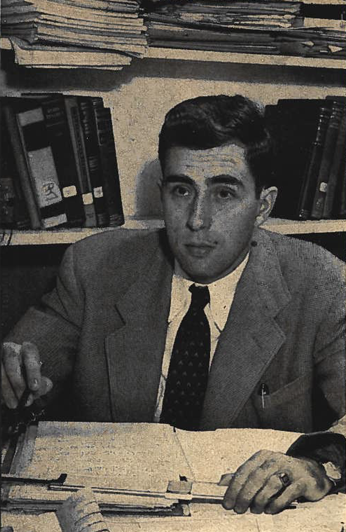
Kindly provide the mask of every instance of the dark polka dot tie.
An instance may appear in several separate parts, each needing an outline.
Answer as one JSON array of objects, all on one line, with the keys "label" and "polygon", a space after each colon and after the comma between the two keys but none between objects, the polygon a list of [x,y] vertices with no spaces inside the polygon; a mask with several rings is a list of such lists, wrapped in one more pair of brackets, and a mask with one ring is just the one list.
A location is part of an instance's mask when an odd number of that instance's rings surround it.
[{"label": "dark polka dot tie", "polygon": [[210,299],[208,287],[198,287],[192,284],[189,289],[192,294],[190,306],[179,327],[174,344],[166,383],[166,387],[160,421],[182,429],[191,430],[198,430],[208,380],[210,351],[210,330],[209,323],[204,311],[205,306],[209,303]]}]

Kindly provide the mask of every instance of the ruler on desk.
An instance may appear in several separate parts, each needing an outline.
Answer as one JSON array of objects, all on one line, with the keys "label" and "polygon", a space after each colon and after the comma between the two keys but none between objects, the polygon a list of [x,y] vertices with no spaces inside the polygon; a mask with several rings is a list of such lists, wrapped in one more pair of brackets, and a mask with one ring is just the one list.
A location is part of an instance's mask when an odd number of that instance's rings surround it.
[{"label": "ruler on desk", "polygon": [[73,493],[86,487],[90,487],[93,492],[107,494],[137,497],[159,497],[187,502],[221,502],[228,486],[221,486],[216,483],[184,480],[176,481],[168,481],[166,491],[157,491],[153,489],[147,489],[123,488],[115,486],[102,486],[100,482],[100,478],[62,473],[57,479],[48,479],[6,474],[2,475],[2,482],[13,484],[29,484],[46,485],[48,490],[57,491],[61,491]]}]

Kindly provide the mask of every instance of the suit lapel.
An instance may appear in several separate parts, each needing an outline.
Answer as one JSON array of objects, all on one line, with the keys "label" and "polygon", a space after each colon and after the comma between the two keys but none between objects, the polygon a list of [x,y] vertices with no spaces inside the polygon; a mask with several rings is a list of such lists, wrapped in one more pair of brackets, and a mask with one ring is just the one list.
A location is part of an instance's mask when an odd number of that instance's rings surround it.
[{"label": "suit lapel", "polygon": [[252,249],[250,259],[237,288],[231,311],[224,330],[221,335],[213,360],[210,373],[202,420],[202,428],[229,427],[259,383],[261,376],[272,359],[285,341],[285,335],[277,323],[275,317],[281,308],[287,304],[290,299],[290,295],[282,275],[275,249],[268,235],[263,231],[258,231],[255,236],[257,246]]},{"label": "suit lapel", "polygon": [[161,371],[161,364],[165,343],[169,311],[172,274],[172,267],[169,261],[158,248],[143,272],[139,271],[135,281],[116,304],[115,311],[122,320],[117,320],[120,324],[119,328],[106,338],[106,353],[108,366],[112,416],[113,420],[130,421],[152,421]]}]

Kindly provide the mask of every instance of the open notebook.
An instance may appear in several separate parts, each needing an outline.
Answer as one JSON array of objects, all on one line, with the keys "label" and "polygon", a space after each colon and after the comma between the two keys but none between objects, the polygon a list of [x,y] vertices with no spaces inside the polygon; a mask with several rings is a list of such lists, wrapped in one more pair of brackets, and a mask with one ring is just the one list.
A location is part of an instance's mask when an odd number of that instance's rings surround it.
[{"label": "open notebook", "polygon": [[[87,486],[95,488],[96,497],[102,511],[151,512],[181,514],[189,510],[178,504],[178,498],[154,495],[166,493],[169,481],[178,481],[182,478],[199,483],[200,488],[207,493],[209,488],[220,493],[226,489],[215,486],[223,473],[232,472],[256,451],[269,446],[273,450],[285,452],[290,444],[297,438],[299,434],[253,429],[226,429],[207,432],[191,432],[178,430],[164,424],[132,424],[43,422],[37,427],[30,427],[15,458],[15,475],[45,479],[56,479],[64,472],[68,476],[63,487],[30,484],[12,485],[5,496],[9,508],[46,511],[53,510],[72,493],[67,486]],[[147,491],[148,496],[114,493],[109,488]]]}]

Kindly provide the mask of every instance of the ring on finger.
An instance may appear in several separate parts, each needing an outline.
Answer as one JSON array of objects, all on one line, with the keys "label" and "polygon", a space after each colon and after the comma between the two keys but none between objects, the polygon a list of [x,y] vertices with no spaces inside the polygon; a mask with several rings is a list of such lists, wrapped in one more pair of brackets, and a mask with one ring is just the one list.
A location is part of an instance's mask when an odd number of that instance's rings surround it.
[{"label": "ring on finger", "polygon": [[287,473],[283,472],[277,475],[280,480],[282,485],[284,488],[288,487],[291,483],[290,479]]}]

